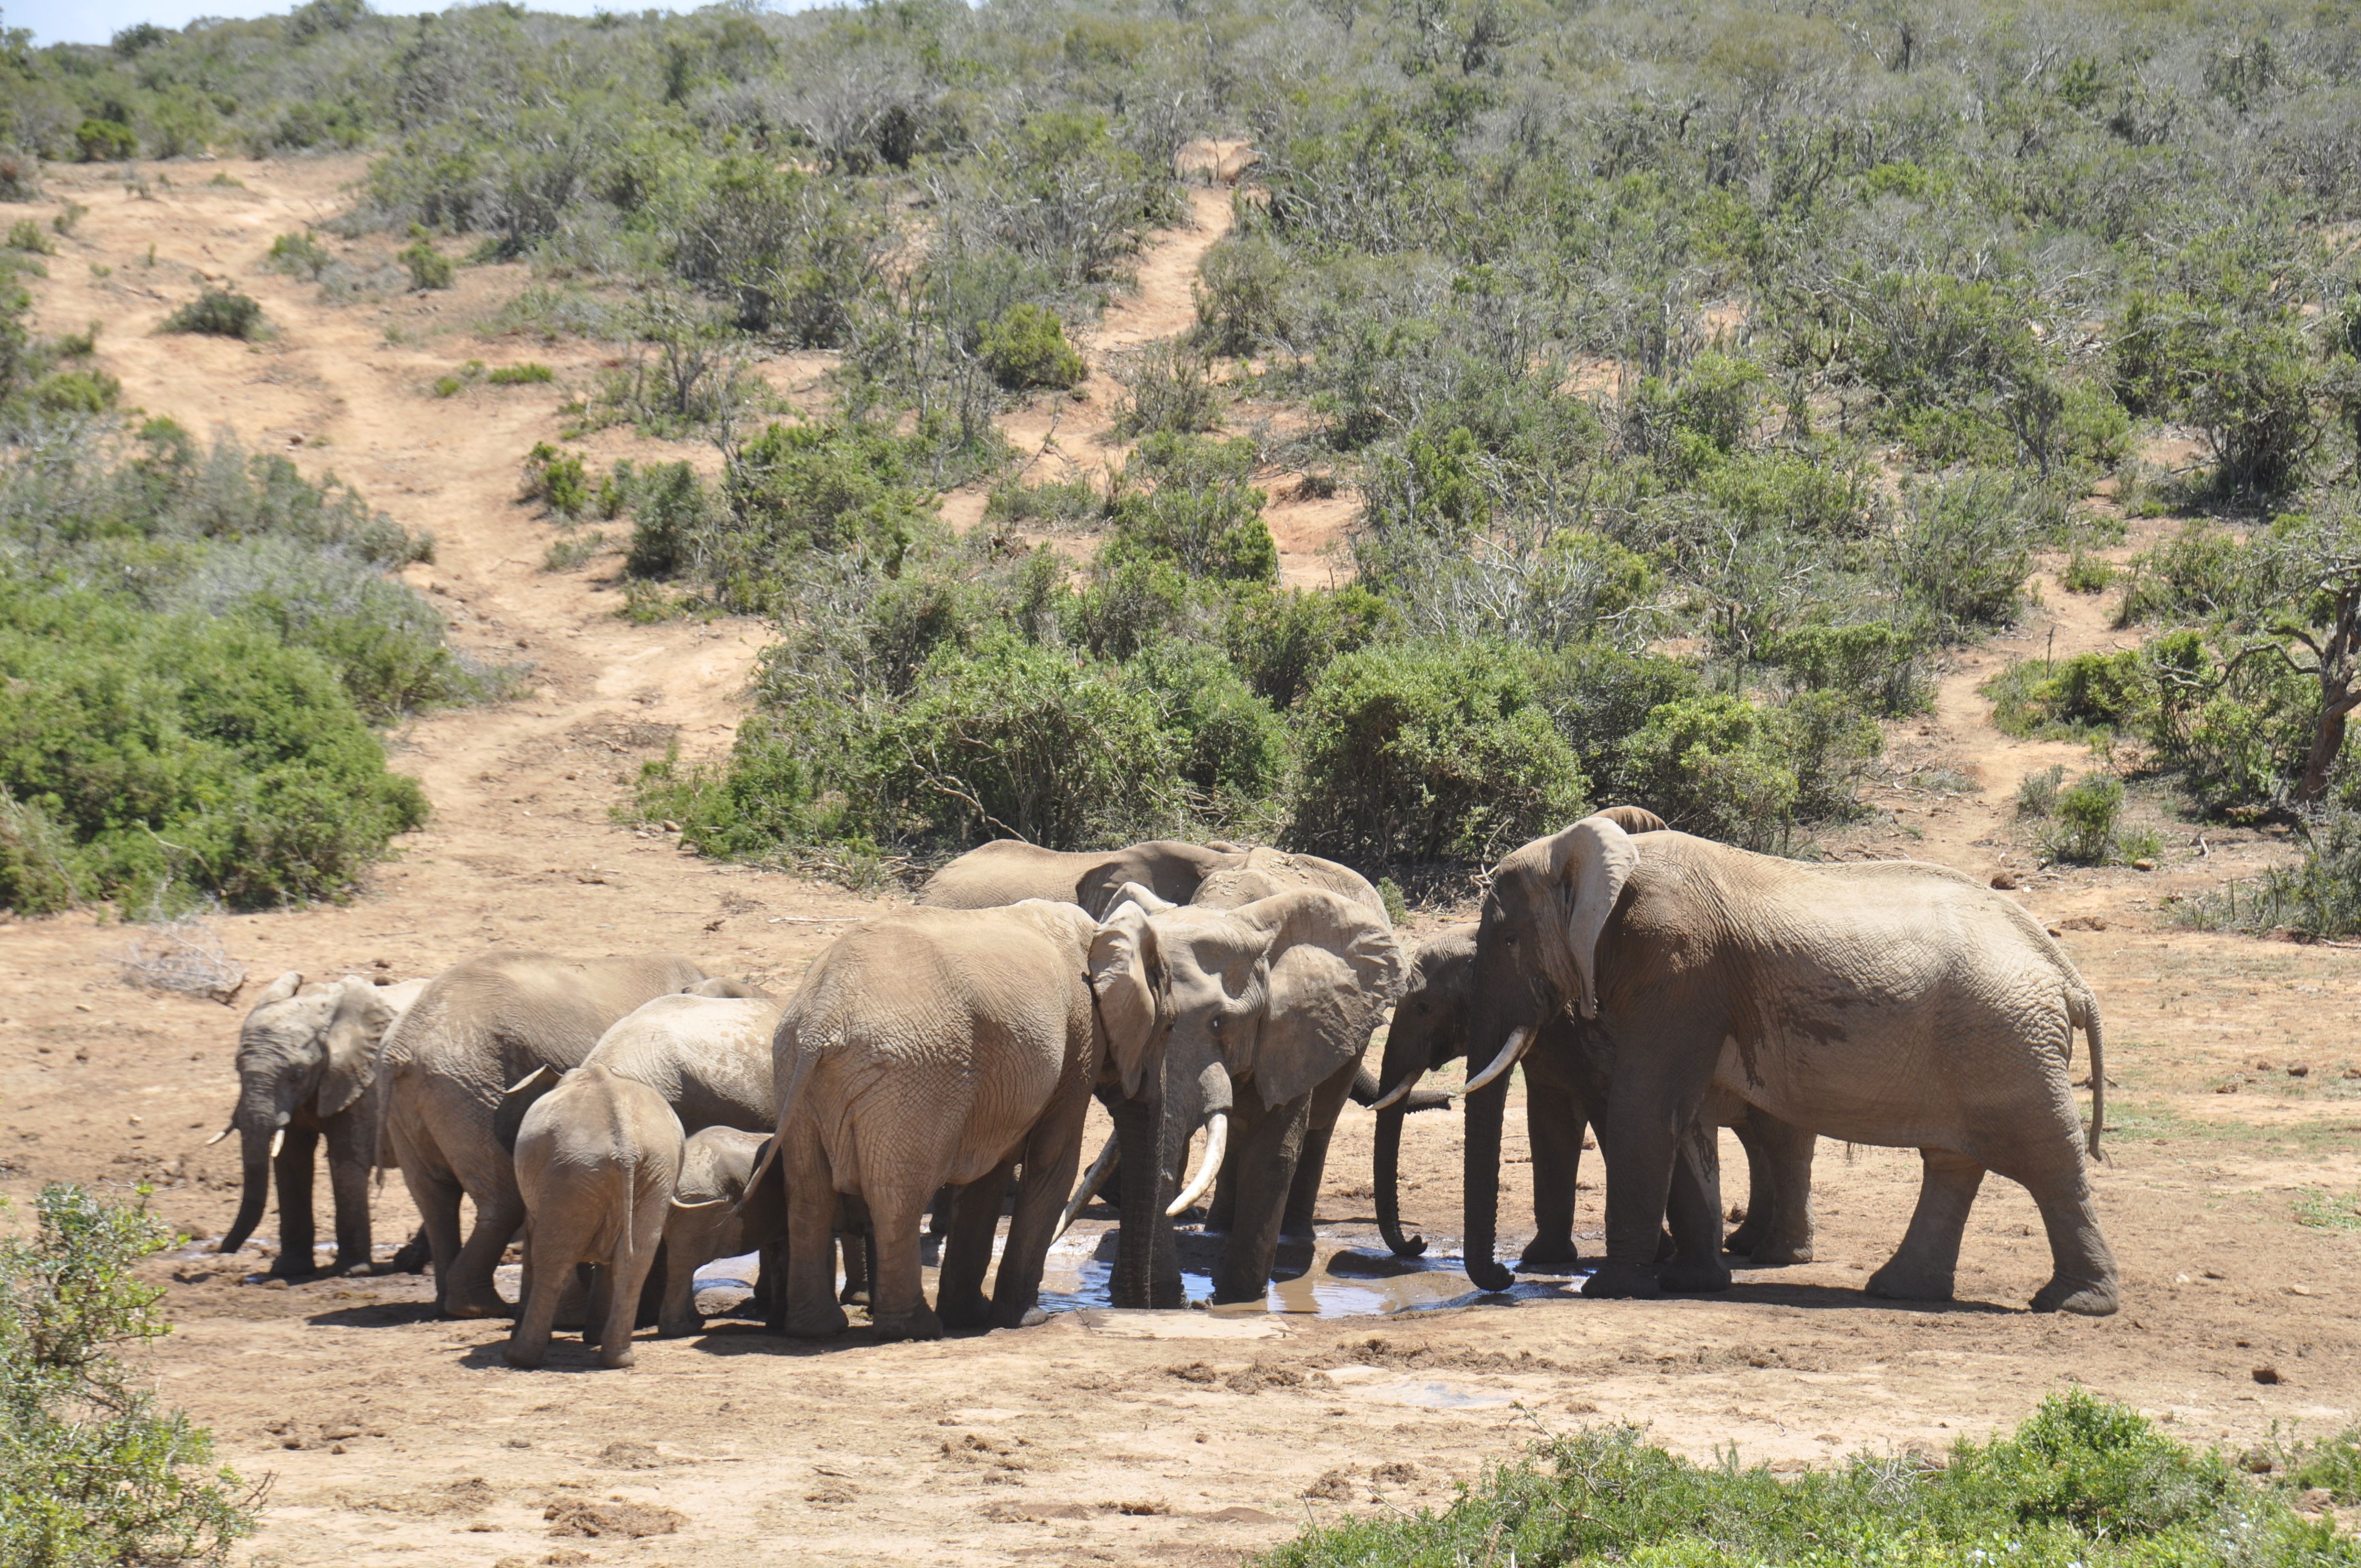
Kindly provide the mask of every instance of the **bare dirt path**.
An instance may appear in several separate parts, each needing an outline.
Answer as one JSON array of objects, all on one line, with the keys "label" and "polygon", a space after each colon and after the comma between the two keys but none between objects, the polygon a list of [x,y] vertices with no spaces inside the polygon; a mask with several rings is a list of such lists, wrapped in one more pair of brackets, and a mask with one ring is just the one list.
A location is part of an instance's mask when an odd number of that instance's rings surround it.
[{"label": "bare dirt path", "polygon": [[[2019,1309],[2047,1270],[2036,1214],[2019,1190],[1992,1181],[1970,1226],[1959,1304],[1935,1309],[1869,1303],[1856,1287],[1898,1239],[1917,1180],[1912,1153],[1822,1146],[1819,1263],[1744,1274],[1726,1297],[1595,1304],[1532,1281],[1514,1299],[1390,1316],[1063,1313],[1044,1327],[928,1346],[790,1345],[725,1321],[699,1339],[642,1343],[636,1370],[600,1375],[563,1344],[539,1375],[500,1365],[499,1324],[431,1321],[415,1277],[259,1284],[258,1255],[166,1259],[178,1331],[155,1354],[170,1398],[216,1430],[228,1460],[274,1482],[258,1552],[280,1563],[438,1564],[1232,1561],[1320,1517],[1436,1505],[1542,1426],[1631,1419],[1699,1456],[1724,1442],[1792,1469],[1850,1448],[1944,1443],[2012,1421],[2068,1378],[2138,1403],[2193,1438],[2248,1442],[2278,1423],[2341,1424],[2361,1412],[2360,1231],[2361,1133],[2361,954],[2192,932],[2167,919],[2163,900],[2286,851],[2266,834],[2171,846],[2158,870],[2038,873],[2010,803],[2023,773],[2083,754],[1996,735],[1976,686],[2007,658],[2106,645],[2105,608],[2042,581],[2044,609],[1947,673],[1934,715],[1894,729],[1895,777],[1875,817],[1827,847],[2023,873],[2026,904],[2059,929],[2107,1008],[2113,1158],[2094,1178],[2126,1276],[2126,1311],[2103,1322],[2030,1318]],[[478,324],[526,281],[518,269],[464,269],[456,293],[338,306],[256,264],[273,236],[335,210],[355,162],[170,166],[150,202],[94,173],[58,172],[52,189],[93,209],[36,291],[51,331],[102,318],[101,359],[137,405],[343,475],[439,547],[414,573],[479,656],[533,663],[532,696],[407,726],[399,762],[424,778],[437,815],[353,905],[220,921],[253,971],[422,973],[494,941],[576,949],[670,946],[723,969],[791,981],[840,920],[876,906],[836,889],[700,862],[607,819],[639,762],[675,740],[693,756],[725,746],[763,630],[749,622],[633,627],[615,618],[611,565],[540,572],[552,528],[512,501],[522,452],[555,433],[564,386],[429,396],[432,380],[467,361],[541,358],[578,389],[598,370],[597,349],[480,337]],[[107,959],[131,934],[83,916],[0,924],[0,1190],[20,1201],[45,1179],[157,1183],[159,1209],[196,1236],[217,1234],[235,1205],[235,1151],[200,1147],[228,1105],[235,1011],[126,990]],[[1292,1300],[1367,1305],[1462,1299],[1449,1270],[1388,1279],[1368,1227],[1369,1117],[1348,1109],[1320,1209],[1328,1244]],[[1228,219],[1226,192],[1195,195],[1196,226],[1152,239],[1138,302],[1112,310],[1094,350],[1185,328],[1195,263]],[[1404,1204],[1447,1266],[1458,1225],[1458,1112],[1411,1121]],[[203,271],[255,293],[282,331],[261,347],[151,334]],[[1526,1143],[1512,1112],[1504,1225],[1514,1246]],[[1059,433],[1102,428],[1114,389],[1096,378]],[[398,1240],[410,1216],[396,1179],[379,1201],[379,1238]],[[676,455],[610,432],[597,456]],[[1315,547],[1287,556],[1296,580],[1328,570]],[[1089,1266],[1070,1250],[1059,1280],[1071,1289]],[[1580,1223],[1598,1224],[1595,1169]]]}]

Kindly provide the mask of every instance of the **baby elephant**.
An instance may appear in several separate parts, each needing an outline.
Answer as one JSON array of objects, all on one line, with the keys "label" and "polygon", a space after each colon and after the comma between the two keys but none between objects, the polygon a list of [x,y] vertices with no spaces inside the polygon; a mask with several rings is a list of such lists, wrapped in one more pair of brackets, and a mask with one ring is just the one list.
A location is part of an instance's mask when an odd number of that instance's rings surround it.
[{"label": "baby elephant", "polygon": [[676,1190],[662,1231],[665,1266],[658,1332],[667,1338],[699,1332],[704,1321],[695,1304],[697,1269],[714,1259],[759,1252],[758,1305],[777,1296],[784,1273],[787,1218],[781,1167],[774,1163],[750,1195],[747,1185],[770,1142],[770,1135],[712,1126],[692,1135],[686,1141]]},{"label": "baby elephant", "polygon": [[684,1141],[678,1120],[660,1093],[594,1065],[572,1069],[524,1113],[514,1151],[516,1180],[526,1208],[525,1301],[504,1356],[512,1366],[540,1366],[564,1288],[580,1265],[594,1266],[585,1341],[599,1344],[601,1365],[615,1369],[633,1364],[631,1336],[642,1290],[653,1265],[682,1168]]}]

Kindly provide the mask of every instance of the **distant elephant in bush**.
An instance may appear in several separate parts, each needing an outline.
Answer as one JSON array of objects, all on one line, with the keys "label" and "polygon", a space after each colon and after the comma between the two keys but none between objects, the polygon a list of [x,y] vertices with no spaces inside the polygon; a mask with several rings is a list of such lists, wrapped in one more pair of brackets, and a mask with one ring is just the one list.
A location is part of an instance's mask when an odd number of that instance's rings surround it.
[{"label": "distant elephant in bush", "polygon": [[[493,1284],[493,1270],[525,1216],[511,1153],[524,1104],[506,1091],[537,1068],[572,1069],[582,1061],[609,1026],[649,999],[697,985],[708,977],[689,959],[663,954],[574,960],[545,953],[508,951],[471,959],[435,977],[387,1036],[381,1054],[383,1140],[424,1220],[433,1252],[437,1306],[457,1318],[503,1316],[510,1310]],[[462,1248],[458,1204],[463,1193],[476,1204],[476,1221]]]},{"label": "distant elephant in bush", "polygon": [[[1607,1260],[1585,1286],[1589,1296],[1629,1296],[1727,1284],[1719,1261],[1688,1254],[1658,1273],[1656,1245],[1681,1145],[1718,1089],[1788,1122],[1851,1143],[1919,1147],[1924,1177],[1918,1208],[1896,1255],[1866,1282],[1872,1295],[1949,1299],[1968,1210],[1987,1168],[2023,1183],[2041,1211],[2054,1268],[2033,1308],[2103,1316],[2119,1305],[2119,1270],[2092,1208],[2083,1135],[2068,1067],[2075,1028],[2089,1040],[2093,1102],[2086,1149],[2096,1156],[2104,1111],[2101,1018],[2094,996],[2043,927],[2013,901],[1948,868],[1914,862],[1806,864],[1757,854],[1666,830],[1634,835],[1597,815],[1511,853],[1495,871],[1482,907],[1471,989],[1470,1055],[1497,1078],[1530,1049],[1547,1018],[1571,1009],[1582,1047],[1602,1060],[1611,1086],[1596,1130],[1607,1168]],[[1469,1238],[1467,1265],[1477,1284],[1495,1288],[1508,1277]]]},{"label": "distant elephant in bush", "polygon": [[1124,883],[1138,883],[1171,903],[1187,903],[1207,874],[1247,862],[1247,853],[1232,845],[1153,840],[1107,851],[1056,851],[1013,839],[989,842],[951,861],[934,873],[917,894],[921,906],[984,909],[1038,898],[1080,905],[1096,917],[1102,916]]},{"label": "distant elephant in bush", "polygon": [[[280,1248],[270,1274],[296,1277],[314,1272],[313,1172],[317,1147],[324,1136],[337,1245],[333,1273],[366,1270],[373,1265],[368,1181],[377,1164],[378,1052],[384,1036],[429,983],[422,978],[382,988],[358,976],[305,985],[300,971],[280,975],[263,992],[241,1026],[236,1062],[241,1089],[230,1124],[214,1141],[236,1132],[242,1142],[243,1183],[239,1208],[217,1251],[234,1254],[246,1243],[263,1216],[272,1167],[276,1166],[280,1210]],[[405,1255],[395,1266],[416,1269],[423,1259]]]},{"label": "distant elephant in bush", "polygon": [[[1577,1176],[1587,1129],[1605,1102],[1599,1077],[1569,1019],[1554,1014],[1523,1059],[1536,1234],[1516,1266],[1521,1273],[1564,1273],[1581,1260],[1573,1234]],[[1763,1267],[1811,1261],[1814,1235],[1809,1188],[1816,1137],[1719,1092],[1708,1101],[1707,1122],[1733,1126],[1749,1157],[1750,1193],[1744,1223],[1718,1246]],[[1399,1089],[1466,1054],[1467,1023],[1478,926],[1473,921],[1447,928],[1419,946],[1389,1029],[1378,1080]],[[1496,1232],[1499,1144],[1508,1074],[1467,1094],[1466,1233],[1471,1251],[1488,1256]],[[1424,1252],[1424,1239],[1404,1234],[1400,1222],[1399,1161],[1404,1108],[1389,1102],[1379,1109],[1374,1152],[1375,1202],[1380,1234],[1395,1255],[1412,1257]],[[1718,1215],[1708,1221],[1719,1238]]]},{"label": "distant elephant in bush", "polygon": [[[1101,927],[1071,902],[1027,901],[1004,908],[911,910],[856,925],[820,955],[783,1012],[774,1044],[774,1076],[782,1085],[774,1158],[784,1162],[789,1212],[787,1331],[807,1337],[841,1332],[847,1321],[835,1299],[830,1236],[840,1194],[864,1199],[876,1239],[871,1320],[884,1337],[937,1338],[946,1327],[1016,1326],[1033,1308],[1059,1208],[1073,1184],[1087,1101],[1103,1069],[1135,1092],[1148,1075],[1161,1036],[1117,1025],[1141,1014],[1147,979],[1115,971]],[[930,1196],[947,1184],[961,1189],[941,1264],[936,1310],[928,1310],[919,1289],[919,1219]],[[1024,1174],[989,1303],[982,1288],[1010,1173],[1021,1162]]]},{"label": "distant elephant in bush", "polygon": [[625,1368],[634,1362],[630,1340],[642,1289],[664,1236],[682,1165],[684,1142],[678,1121],[656,1091],[595,1065],[574,1069],[523,1113],[514,1149],[515,1179],[526,1212],[526,1298],[503,1356],[515,1367],[540,1366],[561,1299],[580,1265],[594,1267],[585,1341],[598,1344],[602,1366]]},{"label": "distant elephant in bush", "polygon": [[[1401,960],[1383,909],[1322,888],[1301,888],[1231,907],[1170,906],[1136,895],[1119,901],[1101,929],[1113,973],[1125,979],[1124,1004],[1104,1009],[1115,1051],[1140,1057],[1162,1035],[1161,1071],[1111,1103],[1125,1171],[1118,1256],[1110,1289],[1117,1306],[1179,1306],[1182,1290],[1168,1218],[1202,1197],[1228,1162],[1232,1118],[1238,1124],[1235,1213],[1213,1285],[1216,1302],[1261,1300],[1315,1113],[1330,1127],[1378,1018],[1400,985]],[[1163,1200],[1193,1133],[1202,1124],[1208,1135],[1198,1172],[1169,1203]]]},{"label": "distant elephant in bush", "polygon": [[[715,1126],[694,1133],[686,1141],[679,1179],[663,1233],[663,1293],[658,1322],[660,1335],[673,1337],[698,1332],[704,1322],[695,1305],[697,1269],[716,1259],[758,1253],[757,1307],[767,1306],[782,1295],[787,1224],[782,1165],[774,1161],[763,1167],[771,1135]],[[750,1190],[749,1183],[758,1167],[766,1170],[761,1186]]]}]

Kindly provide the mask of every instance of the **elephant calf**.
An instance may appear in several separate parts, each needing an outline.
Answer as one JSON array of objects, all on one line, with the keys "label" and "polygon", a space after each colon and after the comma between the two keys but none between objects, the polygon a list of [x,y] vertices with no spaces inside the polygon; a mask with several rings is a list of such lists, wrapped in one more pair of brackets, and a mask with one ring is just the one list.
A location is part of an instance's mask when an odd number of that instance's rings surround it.
[{"label": "elephant calf", "polygon": [[664,1269],[658,1332],[665,1338],[695,1333],[704,1326],[695,1304],[697,1270],[708,1262],[753,1251],[761,1254],[756,1299],[777,1294],[784,1267],[786,1234],[785,1200],[778,1165],[769,1165],[763,1181],[750,1190],[750,1182],[770,1143],[769,1135],[711,1126],[689,1136],[685,1144],[677,1185],[663,1230]]},{"label": "elephant calf", "polygon": [[683,1164],[684,1141],[677,1118],[657,1091],[594,1066],[573,1069],[523,1114],[515,1148],[515,1179],[526,1211],[525,1300],[504,1355],[511,1365],[528,1368],[540,1366],[565,1288],[580,1264],[594,1266],[586,1341],[598,1343],[600,1365],[614,1369],[632,1365],[631,1336],[642,1292],[662,1239]]}]

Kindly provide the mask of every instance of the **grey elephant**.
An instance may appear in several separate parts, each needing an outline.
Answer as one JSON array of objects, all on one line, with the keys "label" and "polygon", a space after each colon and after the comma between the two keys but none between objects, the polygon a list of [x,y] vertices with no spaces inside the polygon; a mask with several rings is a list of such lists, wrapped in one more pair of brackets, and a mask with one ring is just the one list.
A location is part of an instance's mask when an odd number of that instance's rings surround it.
[{"label": "grey elephant", "polygon": [[[1380,1234],[1396,1255],[1416,1256],[1425,1250],[1423,1238],[1405,1235],[1400,1221],[1399,1159],[1404,1113],[1393,1100],[1422,1075],[1466,1054],[1469,1000],[1477,950],[1477,923],[1468,922],[1447,928],[1418,946],[1390,1025],[1378,1077],[1394,1089],[1379,1102],[1373,1157],[1375,1201]],[[1604,1105],[1601,1078],[1571,1021],[1562,1012],[1546,1018],[1523,1060],[1536,1234],[1516,1266],[1521,1273],[1566,1273],[1581,1260],[1574,1237],[1576,1190],[1587,1129]],[[1815,1136],[1717,1091],[1706,1103],[1707,1124],[1733,1126],[1748,1156],[1750,1190],[1745,1222],[1723,1242],[1708,1197],[1698,1191],[1671,1204],[1684,1217],[1702,1213],[1713,1234],[1699,1244],[1743,1256],[1760,1267],[1809,1262],[1815,1229],[1810,1200]],[[1471,1255],[1490,1258],[1496,1234],[1500,1141],[1508,1078],[1506,1073],[1467,1093],[1464,1234]],[[1675,1185],[1698,1167],[1690,1159],[1676,1169]]]},{"label": "grey elephant", "polygon": [[921,906],[950,908],[998,907],[1034,898],[1075,903],[1096,916],[1104,914],[1123,883],[1137,883],[1172,903],[1187,903],[1204,876],[1246,862],[1246,853],[1232,844],[1152,840],[1106,851],[1057,851],[1016,839],[989,842],[951,861],[934,873],[917,894]]},{"label": "grey elephant", "polygon": [[[1115,1051],[1145,1057],[1148,1042],[1162,1034],[1161,1070],[1111,1104],[1125,1170],[1157,1172],[1156,1183],[1126,1180],[1121,1200],[1122,1230],[1110,1296],[1117,1306],[1181,1306],[1181,1285],[1167,1219],[1202,1197],[1227,1161],[1235,1120],[1235,1212],[1213,1286],[1215,1302],[1261,1300],[1267,1288],[1279,1237],[1318,1100],[1329,1124],[1380,1016],[1400,985],[1401,957],[1382,910],[1323,888],[1301,888],[1226,909],[1197,905],[1152,909],[1128,898],[1109,913],[1103,935],[1114,972],[1130,979],[1126,1007],[1104,1009]],[[1165,1177],[1180,1168],[1188,1140],[1200,1121],[1208,1134],[1198,1172],[1168,1204]]]},{"label": "grey elephant", "polygon": [[[506,1091],[540,1067],[568,1069],[579,1064],[612,1024],[654,996],[683,991],[708,980],[704,970],[686,958],[665,954],[573,959],[538,952],[495,952],[467,960],[436,977],[387,1036],[380,1053],[382,1146],[399,1166],[425,1225],[433,1255],[437,1308],[456,1317],[504,1316],[511,1310],[493,1284],[493,1270],[525,1216],[511,1152],[524,1106]],[[458,1205],[463,1195],[475,1204],[475,1224],[461,1246]]]},{"label": "grey elephant", "polygon": [[585,1342],[598,1344],[601,1366],[626,1368],[635,1360],[631,1342],[637,1307],[663,1237],[682,1166],[684,1141],[678,1120],[656,1091],[595,1065],[574,1069],[523,1113],[514,1150],[515,1179],[525,1207],[525,1299],[503,1356],[512,1365],[527,1369],[541,1365],[561,1299],[582,1265],[593,1268]]},{"label": "grey elephant", "polygon": [[[1668,830],[1634,835],[1598,815],[1513,852],[1495,870],[1482,908],[1472,985],[1471,1056],[1497,1075],[1525,1053],[1550,1014],[1570,1009],[1583,1047],[1603,1061],[1611,1085],[1596,1128],[1607,1168],[1607,1260],[1586,1285],[1586,1295],[1631,1297],[1728,1282],[1719,1260],[1688,1254],[1659,1271],[1656,1252],[1680,1145],[1717,1088],[1789,1123],[1852,1143],[1918,1147],[1924,1167],[1919,1204],[1899,1249],[1867,1282],[1872,1295],[1948,1300],[1967,1213],[1987,1168],[2024,1184],[2040,1210],[2052,1253],[2052,1276],[2033,1297],[2034,1309],[2103,1316],[2119,1305],[2119,1272],[2092,1205],[2084,1153],[2096,1157],[2104,1112],[2102,1026],[2097,1001],[2045,928],[2011,900],[1948,868],[1915,862],[1806,864],[1748,852]],[[2076,1027],[2088,1039],[2094,1104],[2085,1140],[2067,1066]],[[1469,1269],[1503,1273],[1469,1241]]]},{"label": "grey elephant", "polygon": [[[857,925],[820,954],[784,1011],[774,1041],[774,1077],[782,1084],[774,1158],[783,1162],[789,1211],[786,1330],[800,1336],[830,1335],[847,1325],[835,1294],[830,1234],[839,1194],[864,1199],[876,1243],[871,1321],[885,1338],[936,1338],[948,1327],[1017,1326],[1033,1309],[1059,1209],[1073,1183],[1088,1099],[1103,1070],[1137,1093],[1161,1037],[1115,1024],[1143,1014],[1147,978],[1115,964],[1105,932],[1072,903],[1033,901],[975,910],[918,908]],[[928,1310],[919,1288],[919,1220],[930,1196],[947,1184],[961,1189],[942,1256],[936,1308]],[[1012,1168],[1024,1171],[989,1303],[982,1286]]]},{"label": "grey elephant", "polygon": [[[334,1273],[370,1268],[372,1239],[367,1184],[377,1160],[377,1055],[382,1037],[429,983],[422,978],[382,988],[358,976],[306,985],[300,971],[283,972],[265,990],[241,1025],[236,1063],[241,1087],[231,1122],[214,1141],[236,1132],[241,1138],[243,1180],[238,1212],[216,1250],[234,1254],[248,1240],[263,1215],[274,1166],[280,1208],[280,1248],[270,1274],[301,1277],[314,1272],[313,1184],[316,1155],[324,1138],[336,1244]],[[397,1260],[415,1268],[418,1259]]]},{"label": "grey elephant", "polygon": [[[696,1333],[705,1321],[696,1307],[695,1272],[715,1259],[759,1253],[757,1306],[764,1305],[765,1288],[775,1296],[784,1269],[787,1223],[781,1164],[763,1162],[771,1135],[715,1125],[689,1135],[686,1142],[678,1183],[663,1231],[663,1289],[657,1331],[665,1338]],[[766,1171],[759,1186],[749,1186],[758,1168]]]}]

